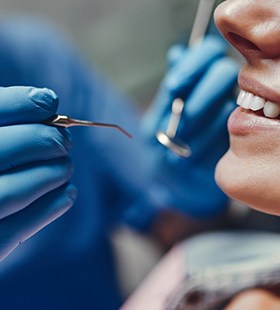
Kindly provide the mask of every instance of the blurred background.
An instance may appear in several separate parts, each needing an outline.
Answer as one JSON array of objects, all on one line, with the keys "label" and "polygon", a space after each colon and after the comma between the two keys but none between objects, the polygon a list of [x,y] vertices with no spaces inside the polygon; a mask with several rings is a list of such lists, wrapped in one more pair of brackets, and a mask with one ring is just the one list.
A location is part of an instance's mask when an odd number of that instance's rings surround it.
[{"label": "blurred background", "polygon": [[134,98],[142,106],[148,104],[166,68],[165,56],[168,49],[173,43],[187,43],[199,0],[46,0],[1,0],[1,16],[6,16],[10,14],[19,14],[38,15],[48,19],[57,24],[70,34],[77,45],[90,62],[95,64],[111,81]]}]

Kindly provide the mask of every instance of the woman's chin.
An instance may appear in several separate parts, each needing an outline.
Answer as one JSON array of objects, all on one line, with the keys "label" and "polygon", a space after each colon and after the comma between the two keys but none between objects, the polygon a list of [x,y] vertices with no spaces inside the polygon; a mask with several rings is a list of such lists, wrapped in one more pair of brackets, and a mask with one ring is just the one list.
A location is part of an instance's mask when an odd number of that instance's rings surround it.
[{"label": "woman's chin", "polygon": [[221,190],[231,198],[240,202],[254,209],[267,213],[275,215],[280,215],[280,186],[278,177],[280,172],[280,170],[271,172],[270,168],[260,160],[259,165],[253,160],[248,159],[247,161],[242,160],[229,149],[225,155],[221,158],[216,167],[215,176],[216,181]]},{"label": "woman's chin", "polygon": [[232,154],[231,150],[228,150],[224,155],[219,161],[217,164],[215,172],[215,178],[216,182],[223,192],[224,192],[230,197],[234,199],[236,199],[240,191],[240,181],[238,181],[238,172],[234,166],[237,166],[234,163],[236,160]]}]

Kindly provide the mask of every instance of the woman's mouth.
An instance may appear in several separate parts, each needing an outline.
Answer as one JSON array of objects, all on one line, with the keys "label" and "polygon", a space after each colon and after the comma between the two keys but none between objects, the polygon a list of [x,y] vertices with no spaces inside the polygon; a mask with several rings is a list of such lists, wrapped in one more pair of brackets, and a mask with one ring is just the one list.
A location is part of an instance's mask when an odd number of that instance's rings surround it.
[{"label": "woman's mouth", "polygon": [[232,112],[228,121],[228,129],[230,134],[237,136],[258,135],[262,132],[261,136],[263,136],[264,131],[268,131],[271,133],[276,130],[278,136],[280,129],[279,123],[280,119],[280,104],[268,100],[262,97],[255,95],[252,93],[241,89],[241,90],[237,99],[237,104],[241,107],[236,109]]},{"label": "woman's mouth", "polygon": [[280,104],[270,101],[246,91],[241,89],[241,90],[237,99],[237,104],[241,107],[247,110],[256,111],[260,111],[262,115],[268,118],[275,118],[279,117],[280,113]]}]

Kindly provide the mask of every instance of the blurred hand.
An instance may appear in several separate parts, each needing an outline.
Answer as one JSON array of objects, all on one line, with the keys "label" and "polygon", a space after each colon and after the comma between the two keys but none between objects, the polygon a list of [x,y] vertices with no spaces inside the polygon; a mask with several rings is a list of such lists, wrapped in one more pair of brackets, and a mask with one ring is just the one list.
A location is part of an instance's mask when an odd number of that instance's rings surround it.
[{"label": "blurred hand", "polygon": [[247,310],[276,310],[280,309],[280,299],[278,298],[274,295],[266,291],[257,289],[253,289],[255,290],[251,290],[241,293],[235,297],[232,301],[225,309],[226,310],[242,310],[246,309]]},{"label": "blurred hand", "polygon": [[28,87],[12,87],[6,88],[0,87],[0,233],[0,261],[4,258],[20,244],[48,224],[60,216],[71,207],[76,195],[76,190],[74,186],[68,183],[72,172],[72,166],[67,156],[71,144],[70,133],[66,130],[44,125],[39,123],[54,114],[57,108],[58,101],[56,96],[50,89],[39,89]]},{"label": "blurred hand", "polygon": [[[235,106],[233,92],[236,82],[238,70],[236,63],[225,55],[226,49],[222,41],[215,37],[207,37],[201,44],[188,48],[176,46],[169,51],[169,70],[162,83],[157,97],[154,104],[144,119],[143,126],[144,134],[149,142],[154,159],[154,166],[157,177],[158,188],[151,189],[151,194],[161,198],[160,205],[171,206],[176,208],[191,216],[198,217],[207,217],[215,215],[222,211],[227,203],[227,198],[217,186],[214,180],[214,171],[217,162],[228,148],[227,120],[229,115]],[[177,131],[176,137],[190,146],[192,153],[191,157],[184,159],[180,158],[159,143],[156,138],[156,132],[161,131],[166,131],[171,112],[171,105],[175,98],[182,98],[185,104],[179,127]]]}]

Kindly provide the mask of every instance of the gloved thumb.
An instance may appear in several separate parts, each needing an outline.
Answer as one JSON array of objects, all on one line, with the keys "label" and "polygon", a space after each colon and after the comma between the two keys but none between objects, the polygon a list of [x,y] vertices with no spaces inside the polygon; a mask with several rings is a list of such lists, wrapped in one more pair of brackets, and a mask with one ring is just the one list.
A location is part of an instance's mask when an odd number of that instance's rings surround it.
[{"label": "gloved thumb", "polygon": [[0,126],[7,125],[22,123],[29,123],[42,121],[48,118],[53,115],[56,111],[58,106],[58,98],[56,94],[51,90],[46,88],[40,88],[17,86],[12,87],[0,87]]}]

